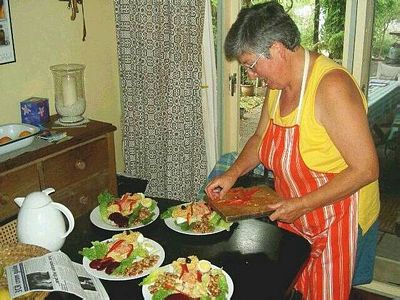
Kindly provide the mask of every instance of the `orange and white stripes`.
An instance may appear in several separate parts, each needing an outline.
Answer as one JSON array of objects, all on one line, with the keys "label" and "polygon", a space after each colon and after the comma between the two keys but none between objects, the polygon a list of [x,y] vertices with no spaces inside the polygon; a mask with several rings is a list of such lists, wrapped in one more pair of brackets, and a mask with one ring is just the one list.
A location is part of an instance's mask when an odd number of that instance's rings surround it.
[{"label": "orange and white stripes", "polygon": [[[322,207],[304,215],[291,224],[278,222],[279,226],[306,238],[311,243],[311,254],[309,260],[300,275],[294,287],[302,293],[304,299],[321,300],[344,300],[349,298],[355,259],[358,227],[357,213],[358,193],[337,201],[333,204]],[[290,200],[291,198],[303,196],[319,188],[334,178],[335,174],[316,172],[308,168],[302,159],[299,148],[299,125],[288,127],[279,126],[275,124],[271,120],[260,148],[260,159],[266,167],[274,172],[275,180],[275,189],[282,198]]]}]

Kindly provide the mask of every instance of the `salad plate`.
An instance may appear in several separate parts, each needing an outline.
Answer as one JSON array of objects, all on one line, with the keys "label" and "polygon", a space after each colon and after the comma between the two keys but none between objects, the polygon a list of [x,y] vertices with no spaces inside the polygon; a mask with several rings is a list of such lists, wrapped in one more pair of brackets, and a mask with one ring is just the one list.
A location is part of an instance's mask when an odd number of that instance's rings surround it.
[{"label": "salad plate", "polygon": [[[129,235],[135,236],[135,241],[130,241],[124,237],[128,233],[124,232],[113,236],[113,238],[98,242],[99,241],[92,242],[92,247],[86,248],[79,252],[83,257],[82,263],[86,271],[90,274],[101,279],[113,281],[124,281],[139,278],[148,275],[154,270],[161,266],[165,258],[165,252],[162,246],[155,241],[144,237],[140,232],[131,232]],[[105,263],[106,268],[95,268],[95,263],[98,267],[100,262]],[[107,270],[108,266],[112,269]]]},{"label": "salad plate", "polygon": [[154,214],[149,222],[145,224],[132,225],[127,227],[118,227],[118,226],[107,223],[103,220],[100,214],[100,209],[98,205],[97,207],[93,209],[90,215],[90,221],[96,226],[102,229],[112,231],[121,231],[140,228],[150,224],[156,220],[160,213],[159,208],[155,206],[154,213]]},{"label": "salad plate", "polygon": [[119,197],[112,194],[107,191],[104,191],[99,194],[97,198],[99,205],[91,212],[90,217],[91,222],[96,226],[108,230],[117,231],[140,228],[149,224],[157,218],[160,212],[156,201],[147,197],[142,193],[126,193]]},{"label": "salad plate", "polygon": [[196,202],[185,203],[175,206],[169,208],[161,214],[161,217],[164,221],[167,227],[179,233],[190,235],[206,235],[215,234],[226,230],[228,232],[232,223],[224,221],[222,217],[215,211],[204,201],[198,201]]},{"label": "salad plate", "polygon": [[167,227],[168,227],[174,231],[182,234],[191,235],[209,235],[218,233],[224,231],[225,229],[221,227],[217,227],[211,231],[209,232],[196,232],[192,230],[183,230],[180,226],[176,224],[175,220],[172,218],[168,218],[163,220]]},{"label": "salad plate", "polygon": [[[179,294],[179,292],[190,297],[197,298],[210,297],[206,299],[231,299],[234,291],[234,284],[227,272],[205,260],[200,260],[195,256],[190,256],[187,258],[179,258],[170,264],[160,267],[152,272],[141,281],[142,289],[142,293],[144,300],[163,299],[173,294]],[[188,261],[188,258],[191,263],[184,263]],[[214,278],[214,282],[212,282],[212,277]],[[213,296],[211,290],[215,293]]]}]

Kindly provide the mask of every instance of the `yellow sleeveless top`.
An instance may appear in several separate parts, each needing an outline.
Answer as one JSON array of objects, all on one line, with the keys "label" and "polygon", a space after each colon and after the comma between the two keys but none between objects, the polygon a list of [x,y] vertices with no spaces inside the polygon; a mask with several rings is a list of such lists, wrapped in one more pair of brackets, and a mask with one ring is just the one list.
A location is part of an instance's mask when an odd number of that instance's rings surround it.
[{"label": "yellow sleeveless top", "polygon": [[[302,113],[299,126],[300,135],[299,140],[299,146],[301,155],[306,165],[311,169],[319,172],[338,173],[347,168],[347,164],[334,144],[328,135],[324,127],[319,124],[315,118],[314,108],[316,91],[322,77],[330,71],[336,69],[340,69],[347,73],[356,82],[352,75],[344,68],[328,58],[322,55],[320,55],[315,62],[311,73],[309,77],[304,96]],[[376,220],[378,216],[380,207],[379,198],[379,189],[378,180],[360,189],[358,207],[358,222],[364,234]],[[297,108],[287,116],[281,117],[279,107],[274,116],[274,123],[283,126],[291,126],[296,123]],[[268,110],[271,117],[278,98],[279,90],[271,90],[269,94],[268,105]],[[366,111],[368,107],[366,98],[359,89]]]}]

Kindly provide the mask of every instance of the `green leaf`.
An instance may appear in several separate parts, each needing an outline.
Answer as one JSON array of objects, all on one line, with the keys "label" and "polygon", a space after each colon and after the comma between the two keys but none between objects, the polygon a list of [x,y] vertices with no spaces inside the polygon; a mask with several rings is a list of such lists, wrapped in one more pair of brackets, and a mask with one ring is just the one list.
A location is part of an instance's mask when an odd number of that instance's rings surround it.
[{"label": "green leaf", "polygon": [[175,207],[171,207],[169,208],[160,215],[161,219],[165,219],[173,217],[172,216],[172,212],[174,208]]},{"label": "green leaf", "polygon": [[142,220],[142,224],[147,224],[152,221],[152,219],[154,215],[154,213],[151,213],[148,217]]},{"label": "green leaf", "polygon": [[215,227],[217,226],[221,219],[221,216],[219,214],[214,211],[213,211],[210,216],[209,223]]},{"label": "green leaf", "polygon": [[163,273],[164,272],[160,269],[156,269],[143,279],[141,283],[139,283],[140,286],[145,285],[151,284],[156,281],[156,280],[161,273]]},{"label": "green leaf", "polygon": [[228,292],[228,286],[227,281],[223,273],[221,271],[221,276],[219,276],[218,285],[221,290],[221,293],[225,293],[224,294]]},{"label": "green leaf", "polygon": [[82,249],[83,250],[78,252],[78,253],[86,257],[90,260],[99,259],[103,258],[106,254],[108,250],[107,243],[103,242],[95,241],[93,242],[92,243],[93,247],[88,248],[86,247]]},{"label": "green leaf", "polygon": [[134,221],[135,221],[139,214],[140,210],[142,207],[142,206],[140,203],[132,212],[129,217],[128,223],[130,224]]},{"label": "green leaf", "polygon": [[154,211],[156,207],[156,202],[153,200],[152,199],[152,203],[150,207],[149,208],[150,211]]},{"label": "green leaf", "polygon": [[180,227],[183,231],[189,231],[191,229],[190,225],[186,222],[179,224],[178,224],[175,222],[176,225]]},{"label": "green leaf", "polygon": [[141,246],[136,247],[134,250],[133,250],[131,255],[135,255],[135,257],[143,257],[143,258],[147,256],[149,252],[148,251],[145,247]]},{"label": "green leaf", "polygon": [[114,274],[124,274],[126,269],[131,266],[134,260],[138,257],[145,257],[148,255],[148,251],[143,247],[141,246],[137,246],[127,258],[121,261],[119,266],[111,273]]},{"label": "green leaf", "polygon": [[230,222],[226,222],[219,214],[214,211],[215,212],[212,212],[209,222],[212,226],[216,227],[220,227],[226,230],[229,230],[232,223]]},{"label": "green leaf", "polygon": [[107,219],[108,215],[107,214],[107,208],[108,206],[116,197],[107,191],[103,191],[98,195],[97,200],[98,200],[100,213],[103,219]]},{"label": "green leaf", "polygon": [[172,290],[167,290],[162,288],[162,289],[157,290],[157,292],[153,294],[152,299],[153,300],[162,300],[169,296],[170,295],[174,293],[174,291]]}]

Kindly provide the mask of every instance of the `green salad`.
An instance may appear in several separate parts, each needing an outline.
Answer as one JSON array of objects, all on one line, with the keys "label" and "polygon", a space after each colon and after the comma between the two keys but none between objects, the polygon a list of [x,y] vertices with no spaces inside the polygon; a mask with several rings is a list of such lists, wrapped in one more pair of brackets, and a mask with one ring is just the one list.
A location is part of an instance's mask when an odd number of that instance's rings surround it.
[{"label": "green salad", "polygon": [[208,233],[213,232],[217,229],[221,228],[225,230],[229,230],[232,223],[225,221],[217,212],[213,211],[207,203],[203,201],[187,203],[175,206],[169,208],[161,214],[161,218],[164,219],[172,218],[175,224],[180,227],[184,231],[190,231],[200,233]]},{"label": "green salad", "polygon": [[153,199],[145,197],[144,193],[126,193],[121,197],[116,197],[107,191],[103,191],[98,197],[100,215],[104,222],[123,228],[130,227],[128,226],[144,225],[150,223],[153,219],[155,215],[155,209],[157,208],[157,204]]},{"label": "green salad", "polygon": [[169,296],[174,294],[181,295],[195,299],[208,300],[223,300],[229,298],[229,287],[227,279],[222,269],[212,266],[210,262],[206,260],[199,260],[197,256],[190,256],[186,258],[179,258],[171,263],[170,265],[159,268],[150,273],[147,277],[144,278],[140,285],[145,286],[150,294],[152,300],[160,300],[165,299]]}]

